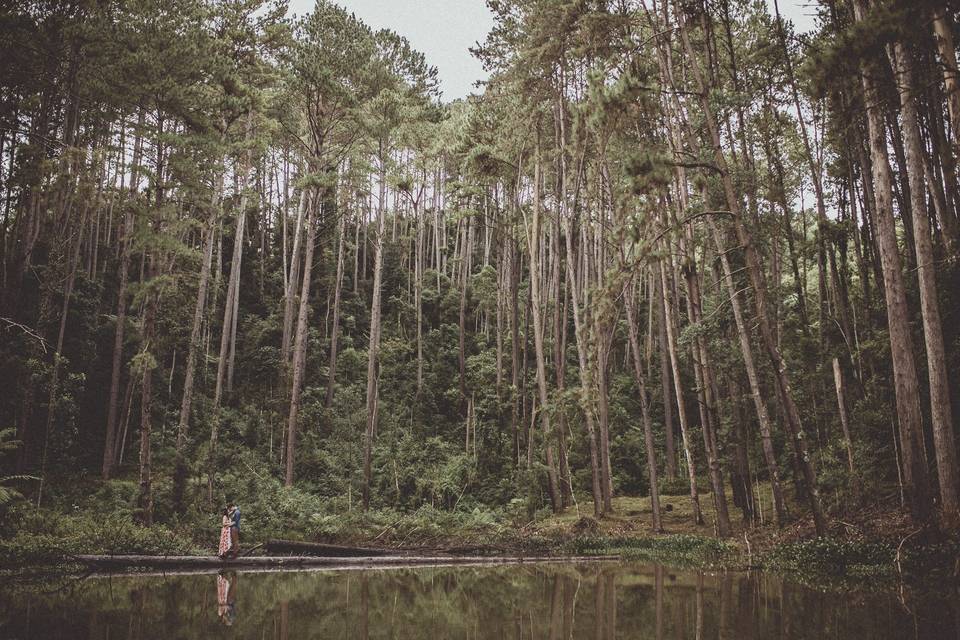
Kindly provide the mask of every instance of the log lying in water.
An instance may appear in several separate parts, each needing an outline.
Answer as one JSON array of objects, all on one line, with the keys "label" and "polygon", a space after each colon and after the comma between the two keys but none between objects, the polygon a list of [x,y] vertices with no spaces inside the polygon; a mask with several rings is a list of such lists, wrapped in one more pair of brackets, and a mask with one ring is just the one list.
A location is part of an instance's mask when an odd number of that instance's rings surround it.
[{"label": "log lying in water", "polygon": [[266,552],[272,554],[289,554],[343,558],[344,557],[370,557],[385,556],[397,553],[390,550],[370,548],[345,546],[286,540],[268,540],[264,546]]},{"label": "log lying in water", "polygon": [[559,557],[529,556],[472,557],[460,556],[387,556],[363,557],[284,556],[241,557],[223,560],[215,556],[161,556],[139,555],[80,555],[73,558],[94,568],[132,568],[136,567],[157,568],[279,567],[318,566],[362,566],[367,567],[409,565],[496,564],[559,562],[585,562],[619,560],[619,556],[563,556]]}]

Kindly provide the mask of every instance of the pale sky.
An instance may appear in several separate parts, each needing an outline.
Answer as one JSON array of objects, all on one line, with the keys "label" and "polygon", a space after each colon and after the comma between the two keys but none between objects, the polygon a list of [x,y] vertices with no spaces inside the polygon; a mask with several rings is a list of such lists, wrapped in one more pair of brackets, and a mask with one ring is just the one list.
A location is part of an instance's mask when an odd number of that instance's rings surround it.
[{"label": "pale sky", "polygon": [[[479,91],[473,88],[473,82],[487,77],[480,62],[469,53],[468,48],[483,41],[493,25],[493,19],[484,0],[333,0],[338,4],[354,14],[373,29],[388,28],[407,38],[413,47],[425,54],[427,63],[437,67],[445,103]],[[290,12],[300,15],[313,9],[314,0],[290,0]]]},{"label": "pale sky", "polygon": [[[374,29],[388,28],[407,38],[414,48],[424,53],[428,63],[438,68],[444,102],[452,101],[477,91],[473,86],[476,81],[488,78],[480,63],[467,50],[477,42],[483,42],[494,21],[483,0],[334,0]],[[816,0],[778,0],[781,13],[795,24],[798,32],[805,32],[813,29]],[[313,9],[315,0],[290,0],[290,11],[301,16]],[[772,13],[772,0],[766,0]]]}]

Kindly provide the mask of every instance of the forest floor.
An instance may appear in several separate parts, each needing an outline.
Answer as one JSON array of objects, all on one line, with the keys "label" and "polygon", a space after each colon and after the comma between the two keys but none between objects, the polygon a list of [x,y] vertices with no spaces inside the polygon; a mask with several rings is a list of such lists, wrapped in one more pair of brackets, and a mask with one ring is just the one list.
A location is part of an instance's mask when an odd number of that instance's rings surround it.
[{"label": "forest floor", "polygon": [[792,575],[796,579],[817,587],[885,588],[905,581],[926,588],[960,583],[960,539],[957,534],[919,528],[896,506],[866,505],[829,518],[829,537],[817,537],[812,518],[804,505],[788,500],[791,520],[781,528],[772,520],[772,504],[762,504],[763,522],[751,524],[742,520],[740,510],[728,502],[732,533],[725,539],[715,537],[716,510],[711,493],[700,493],[700,503],[705,522],[699,525],[694,522],[693,502],[689,496],[661,496],[662,534],[652,531],[652,510],[649,497],[618,497],[613,499],[613,512],[595,521],[592,501],[532,524],[529,533],[549,539],[569,539],[568,548],[576,552],[619,553],[625,558],[704,567],[759,568]]},{"label": "forest floor", "polygon": [[[960,573],[960,536],[916,527],[895,502],[853,506],[843,514],[830,513],[828,538],[817,537],[807,507],[787,495],[791,520],[782,528],[773,523],[769,487],[760,485],[759,523],[744,523],[740,510],[728,502],[732,533],[723,539],[716,537],[714,496],[706,491],[699,496],[705,523],[695,525],[690,495],[661,495],[663,533],[653,533],[650,497],[619,496],[613,499],[613,512],[594,520],[592,502],[579,502],[561,513],[527,516],[507,510],[448,511],[429,508],[412,511],[384,510],[313,513],[313,504],[292,504],[283,517],[270,513],[266,502],[254,503],[244,512],[250,525],[245,529],[244,549],[255,552],[258,544],[277,538],[372,548],[408,555],[541,556],[619,555],[623,560],[646,561],[702,568],[761,569],[790,574],[815,586],[889,586],[903,580],[927,584],[957,584]],[[18,570],[70,564],[64,560],[75,554],[136,554],[209,556],[213,553],[208,515],[201,513],[173,525],[134,526],[128,518],[98,513],[112,502],[103,494],[81,491],[40,512],[24,507],[16,527],[0,538],[0,567]],[[69,504],[70,518],[62,518]]]},{"label": "forest floor", "polygon": [[[620,538],[679,535],[716,536],[716,507],[711,493],[700,493],[700,501],[704,522],[698,525],[694,520],[693,502],[689,495],[661,496],[661,518],[663,533],[655,534],[652,530],[652,508],[650,497],[621,496],[613,498],[613,512],[594,522],[585,521],[584,517],[592,520],[593,502],[585,502],[536,523],[534,527],[541,535],[566,531],[573,533],[587,532],[603,536]],[[742,547],[744,552],[764,552],[784,543],[805,541],[816,537],[813,520],[805,506],[788,499],[791,520],[782,528],[776,526],[770,501],[759,501],[758,522],[752,524],[743,520],[740,511],[728,495],[728,510],[731,526],[731,533],[728,540]],[[916,532],[917,528],[901,510],[875,505],[854,510],[840,518],[830,518],[830,535],[835,538],[863,542],[885,542],[902,539]]]}]

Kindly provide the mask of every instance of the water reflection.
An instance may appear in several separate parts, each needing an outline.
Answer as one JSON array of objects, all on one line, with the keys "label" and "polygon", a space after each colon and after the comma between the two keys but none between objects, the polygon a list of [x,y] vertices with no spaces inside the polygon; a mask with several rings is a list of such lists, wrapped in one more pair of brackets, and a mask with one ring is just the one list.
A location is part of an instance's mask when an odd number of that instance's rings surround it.
[{"label": "water reflection", "polygon": [[217,616],[224,625],[229,626],[233,625],[236,619],[236,604],[237,574],[235,571],[227,572],[222,571],[216,576],[217,598]]},{"label": "water reflection", "polygon": [[306,638],[462,638],[473,640],[659,639],[840,638],[845,639],[958,638],[958,593],[926,595],[819,593],[769,575],[681,571],[657,565],[599,563],[591,564],[270,573],[236,573],[151,576],[96,577],[58,587],[0,584],[0,638],[75,638],[136,640],[164,636],[175,638],[255,638],[283,640]]}]

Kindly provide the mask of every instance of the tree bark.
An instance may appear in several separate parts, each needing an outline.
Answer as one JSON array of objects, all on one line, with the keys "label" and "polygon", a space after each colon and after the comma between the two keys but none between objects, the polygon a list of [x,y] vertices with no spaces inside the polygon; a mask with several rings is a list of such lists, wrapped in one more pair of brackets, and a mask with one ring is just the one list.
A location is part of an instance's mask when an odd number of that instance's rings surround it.
[{"label": "tree bark", "polygon": [[958,66],[952,26],[950,17],[944,5],[935,9],[933,17],[933,31],[937,49],[940,55],[946,92],[948,113],[950,118],[953,137],[954,157],[960,155],[960,72]]}]

